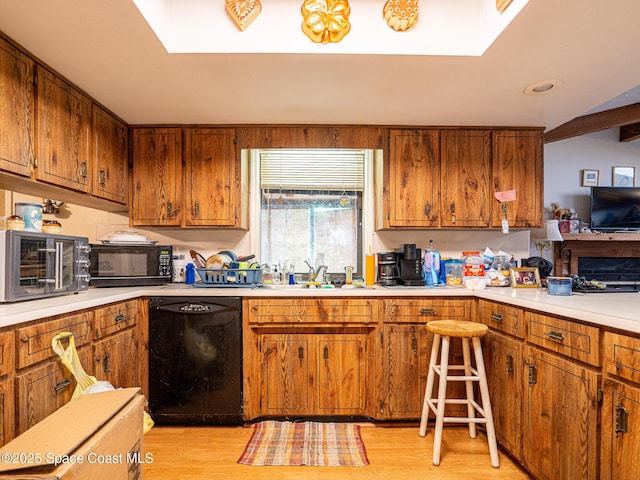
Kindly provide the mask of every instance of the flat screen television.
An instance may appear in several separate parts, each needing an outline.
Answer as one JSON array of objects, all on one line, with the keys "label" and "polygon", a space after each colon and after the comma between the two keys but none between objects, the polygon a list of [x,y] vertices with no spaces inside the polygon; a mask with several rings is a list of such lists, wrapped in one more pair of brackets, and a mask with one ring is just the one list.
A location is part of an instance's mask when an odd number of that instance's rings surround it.
[{"label": "flat screen television", "polygon": [[620,231],[640,231],[640,187],[592,187],[590,201],[591,219],[590,228],[594,230],[611,232]]}]

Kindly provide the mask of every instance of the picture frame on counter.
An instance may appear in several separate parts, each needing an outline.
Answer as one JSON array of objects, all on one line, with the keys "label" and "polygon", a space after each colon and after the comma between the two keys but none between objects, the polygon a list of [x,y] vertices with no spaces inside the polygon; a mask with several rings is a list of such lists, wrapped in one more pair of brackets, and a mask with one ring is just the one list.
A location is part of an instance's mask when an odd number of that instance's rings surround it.
[{"label": "picture frame on counter", "polygon": [[612,186],[617,187],[631,187],[635,186],[635,167],[629,166],[619,166],[617,167],[613,167],[612,176]]},{"label": "picture frame on counter", "polygon": [[537,267],[523,267],[521,268],[511,268],[510,272],[511,278],[511,283],[514,288],[537,288],[540,283],[540,278],[539,271]]},{"label": "picture frame on counter", "polygon": [[599,170],[584,169],[582,172],[582,181],[581,186],[585,186],[589,187],[594,186],[599,186]]}]

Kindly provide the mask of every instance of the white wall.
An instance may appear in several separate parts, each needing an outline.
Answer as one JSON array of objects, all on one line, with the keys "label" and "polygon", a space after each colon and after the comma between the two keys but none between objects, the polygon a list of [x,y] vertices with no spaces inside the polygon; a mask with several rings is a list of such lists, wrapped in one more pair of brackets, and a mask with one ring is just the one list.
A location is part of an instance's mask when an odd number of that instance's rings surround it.
[{"label": "white wall", "polygon": [[545,145],[544,152],[545,163],[544,184],[544,199],[545,209],[548,217],[551,203],[559,203],[562,208],[574,208],[582,220],[589,224],[589,198],[590,188],[581,186],[582,174],[583,169],[599,170],[599,186],[612,186],[612,166],[636,166],[636,185],[640,184],[640,139],[633,142],[618,142],[619,129],[615,128],[600,132],[551,143]]}]

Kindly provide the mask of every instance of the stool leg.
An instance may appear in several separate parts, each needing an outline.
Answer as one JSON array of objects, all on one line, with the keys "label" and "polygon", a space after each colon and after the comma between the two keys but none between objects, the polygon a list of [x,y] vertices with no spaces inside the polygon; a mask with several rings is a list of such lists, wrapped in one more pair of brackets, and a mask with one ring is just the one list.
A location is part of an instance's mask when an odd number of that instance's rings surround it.
[{"label": "stool leg", "polygon": [[437,356],[439,352],[440,342],[440,335],[434,334],[428,370],[427,382],[426,386],[421,418],[419,434],[422,438],[426,435],[428,419],[431,410],[429,404],[430,403],[435,375],[435,368],[437,361]]},{"label": "stool leg", "polygon": [[439,388],[435,428],[434,441],[434,446],[432,463],[437,466],[440,464],[440,457],[441,443],[445,412],[445,405],[447,385],[448,365],[450,337],[448,336],[443,336],[442,339],[440,369]]},{"label": "stool leg", "polygon": [[[469,426],[469,436],[472,438],[476,438],[476,423],[471,420],[475,417],[475,409],[472,403],[474,399],[473,386],[473,380],[466,380],[465,382],[467,403],[467,415],[469,419],[468,428]],[[462,342],[465,376],[472,376],[471,366],[470,343],[468,338],[462,338]]]},{"label": "stool leg", "polygon": [[487,437],[490,451],[491,463],[493,467],[499,468],[499,458],[493,419],[490,399],[483,358],[481,343],[479,337],[473,337],[472,339],[476,363],[476,368],[480,377],[479,382],[480,389],[482,400],[482,405],[485,415]]}]

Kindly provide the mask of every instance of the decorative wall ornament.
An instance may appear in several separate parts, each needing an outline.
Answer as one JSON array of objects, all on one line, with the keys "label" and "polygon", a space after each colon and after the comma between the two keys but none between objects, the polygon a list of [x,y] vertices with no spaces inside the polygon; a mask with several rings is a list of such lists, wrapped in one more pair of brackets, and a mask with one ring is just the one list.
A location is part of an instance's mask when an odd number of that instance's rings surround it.
[{"label": "decorative wall ornament", "polygon": [[225,9],[227,13],[236,26],[243,32],[255,19],[261,13],[261,5],[260,0],[225,0]]},{"label": "decorative wall ornament", "polygon": [[315,43],[336,43],[342,40],[350,31],[350,25],[349,20],[350,8],[347,0],[304,0],[301,11],[303,17],[302,28],[303,32]]},{"label": "decorative wall ornament", "polygon": [[397,31],[405,31],[409,30],[415,26],[418,20],[418,16],[419,0],[387,0],[383,8],[383,15],[389,27]]}]

